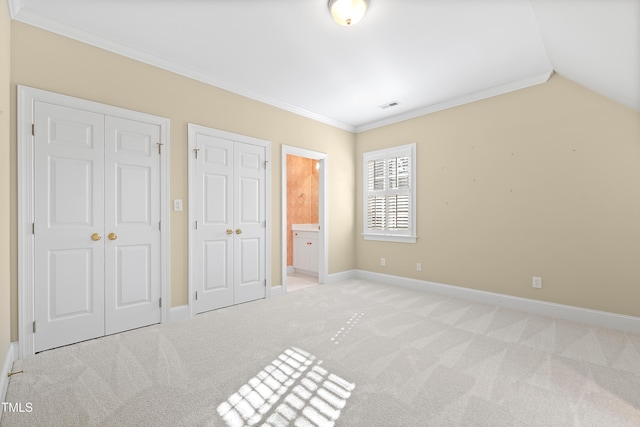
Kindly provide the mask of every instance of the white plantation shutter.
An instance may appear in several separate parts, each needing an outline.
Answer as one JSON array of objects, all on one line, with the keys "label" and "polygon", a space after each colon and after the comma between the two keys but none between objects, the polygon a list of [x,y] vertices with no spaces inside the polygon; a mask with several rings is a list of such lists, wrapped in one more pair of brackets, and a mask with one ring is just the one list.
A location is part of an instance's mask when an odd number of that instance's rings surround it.
[{"label": "white plantation shutter", "polygon": [[385,216],[386,216],[385,197],[369,196],[367,210],[368,208],[368,228],[374,230],[384,230],[386,225]]},{"label": "white plantation shutter", "polygon": [[370,240],[382,240],[408,242],[416,242],[415,223],[415,175],[415,144],[364,153],[363,157],[364,217],[364,238]]},{"label": "white plantation shutter", "polygon": [[408,195],[401,195],[397,194],[395,195],[391,195],[387,197],[388,201],[388,209],[387,214],[388,218],[387,223],[387,228],[391,230],[409,230],[409,218],[410,220],[409,208],[410,204]]},{"label": "white plantation shutter", "polygon": [[385,160],[372,160],[368,162],[368,173],[369,181],[368,188],[370,191],[377,190],[384,190],[385,184]]}]

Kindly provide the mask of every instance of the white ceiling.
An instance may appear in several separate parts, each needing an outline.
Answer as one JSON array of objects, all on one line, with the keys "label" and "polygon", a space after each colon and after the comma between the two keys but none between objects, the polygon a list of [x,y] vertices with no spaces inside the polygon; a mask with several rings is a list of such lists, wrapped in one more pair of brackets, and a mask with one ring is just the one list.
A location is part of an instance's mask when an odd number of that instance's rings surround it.
[{"label": "white ceiling", "polygon": [[[547,81],[554,71],[640,112],[640,0],[372,0],[365,18],[355,27],[342,27],[333,22],[324,0],[8,0],[14,19],[103,48],[344,129],[357,132]],[[397,106],[381,110],[378,106],[397,101]]]}]

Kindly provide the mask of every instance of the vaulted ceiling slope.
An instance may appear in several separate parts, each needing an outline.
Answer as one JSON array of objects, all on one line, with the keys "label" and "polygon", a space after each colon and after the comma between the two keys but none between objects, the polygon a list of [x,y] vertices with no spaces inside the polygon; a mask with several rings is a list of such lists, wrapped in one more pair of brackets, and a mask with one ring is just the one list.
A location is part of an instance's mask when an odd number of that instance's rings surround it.
[{"label": "vaulted ceiling slope", "polygon": [[[544,82],[555,72],[640,112],[640,0],[372,0],[365,18],[355,27],[339,27],[332,19],[325,0],[176,0],[8,0],[13,19],[85,42],[344,129],[357,132]],[[394,107],[380,108],[395,102]]]}]

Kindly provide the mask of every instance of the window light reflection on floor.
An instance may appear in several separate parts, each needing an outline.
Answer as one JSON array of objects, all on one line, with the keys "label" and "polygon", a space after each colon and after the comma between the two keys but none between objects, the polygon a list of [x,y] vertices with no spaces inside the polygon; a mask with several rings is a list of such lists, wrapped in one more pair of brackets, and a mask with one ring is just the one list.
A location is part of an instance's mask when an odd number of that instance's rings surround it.
[{"label": "window light reflection on floor", "polygon": [[355,313],[347,322],[346,326],[342,327],[330,340],[335,344],[339,344],[340,340],[346,336],[360,319],[364,316],[364,313]]},{"label": "window light reflection on floor", "polygon": [[266,419],[262,425],[270,427],[299,426],[332,426],[338,418],[355,385],[328,371],[322,367],[322,361],[316,361],[316,357],[305,351],[297,348],[289,348],[216,408],[228,427],[253,426]]}]

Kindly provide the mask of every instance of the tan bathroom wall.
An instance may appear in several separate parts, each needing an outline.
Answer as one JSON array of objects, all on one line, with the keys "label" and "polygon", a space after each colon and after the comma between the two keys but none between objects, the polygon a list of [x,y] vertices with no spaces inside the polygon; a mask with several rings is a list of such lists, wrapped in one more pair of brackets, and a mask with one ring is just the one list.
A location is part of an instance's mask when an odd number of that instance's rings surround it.
[{"label": "tan bathroom wall", "polygon": [[314,224],[319,222],[319,186],[318,171],[316,167],[317,160],[287,154],[287,237],[288,241],[287,248],[287,266],[293,266],[293,234],[291,228],[292,224]]}]

